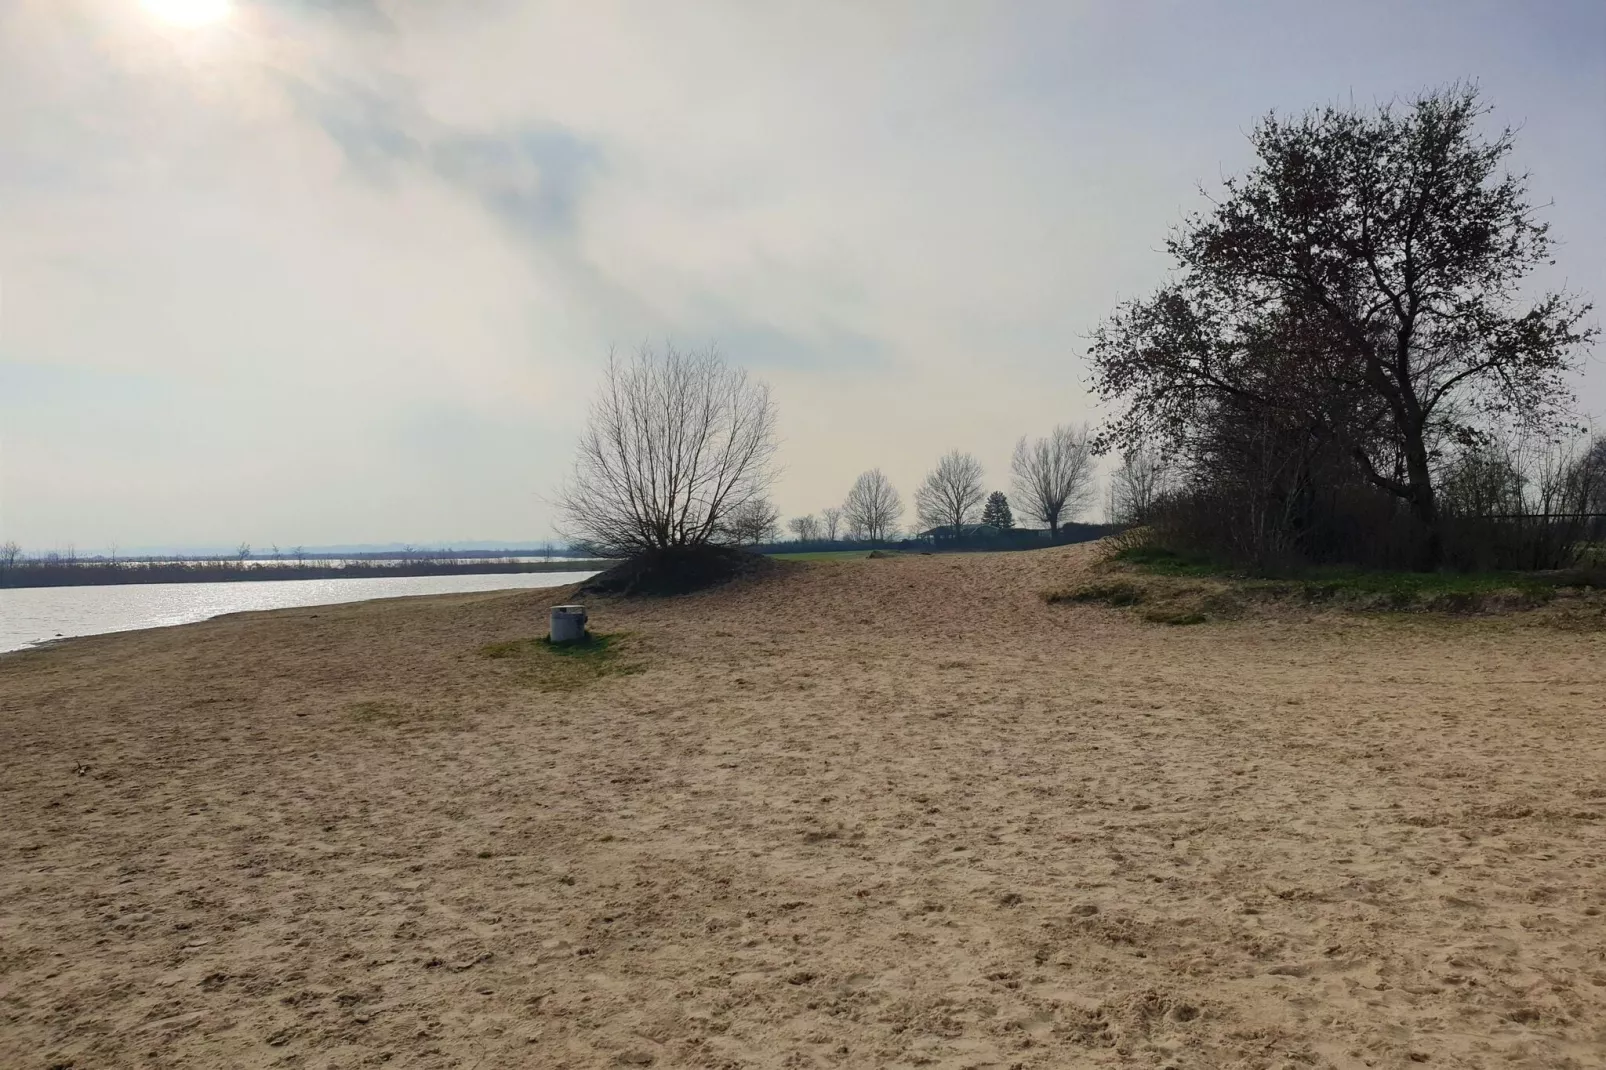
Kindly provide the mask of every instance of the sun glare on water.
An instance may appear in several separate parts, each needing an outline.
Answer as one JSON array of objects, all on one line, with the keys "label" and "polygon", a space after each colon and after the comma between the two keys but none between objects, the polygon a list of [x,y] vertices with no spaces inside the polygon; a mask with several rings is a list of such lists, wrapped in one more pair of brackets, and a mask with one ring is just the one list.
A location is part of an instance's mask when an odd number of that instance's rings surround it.
[{"label": "sun glare on water", "polygon": [[232,4],[229,0],[142,0],[144,8],[153,15],[170,24],[187,28],[197,28],[221,21],[229,15]]}]

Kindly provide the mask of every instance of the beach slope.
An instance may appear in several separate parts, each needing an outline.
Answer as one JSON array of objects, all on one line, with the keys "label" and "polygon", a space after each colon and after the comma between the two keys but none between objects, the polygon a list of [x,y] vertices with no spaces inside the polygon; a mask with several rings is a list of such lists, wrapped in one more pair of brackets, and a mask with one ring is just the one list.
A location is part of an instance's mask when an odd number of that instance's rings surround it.
[{"label": "beach slope", "polygon": [[1606,1042],[1606,634],[1499,619],[1319,614],[1169,628],[1110,607],[1045,603],[1040,592],[1078,581],[1096,550],[1074,547],[1032,552],[808,562],[694,597],[592,603],[592,627],[615,637],[606,651],[561,661],[534,642],[559,591],[449,596],[280,611],[157,631],[82,639],[0,660],[0,1067],[207,1067],[1396,1067],[1598,1067]]}]

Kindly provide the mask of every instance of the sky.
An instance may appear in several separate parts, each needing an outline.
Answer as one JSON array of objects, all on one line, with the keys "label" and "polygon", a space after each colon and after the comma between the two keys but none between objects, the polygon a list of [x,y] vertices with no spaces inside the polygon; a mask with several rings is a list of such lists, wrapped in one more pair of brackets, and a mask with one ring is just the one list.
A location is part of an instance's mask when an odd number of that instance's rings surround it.
[{"label": "sky", "polygon": [[[1606,5],[1594,0],[1357,0],[1344,4],[1299,0],[648,2],[504,0],[0,0],[0,537],[33,549],[546,539],[555,532],[551,505],[610,348],[711,345],[770,385],[780,412],[782,473],[772,497],[788,518],[839,502],[859,471],[879,465],[909,500],[921,476],[950,448],[976,453],[991,489],[1006,489],[1013,442],[1062,422],[1098,421],[1083,354],[1100,317],[1166,280],[1165,234],[1223,178],[1249,165],[1248,130],[1266,111],[1379,100],[1472,78],[1520,136],[1513,165],[1526,171],[1561,244],[1542,282],[1606,299]],[[1580,414],[1606,427],[1606,368],[1597,350],[1577,380]],[[161,8],[220,7],[226,17],[195,26],[161,17]]]}]

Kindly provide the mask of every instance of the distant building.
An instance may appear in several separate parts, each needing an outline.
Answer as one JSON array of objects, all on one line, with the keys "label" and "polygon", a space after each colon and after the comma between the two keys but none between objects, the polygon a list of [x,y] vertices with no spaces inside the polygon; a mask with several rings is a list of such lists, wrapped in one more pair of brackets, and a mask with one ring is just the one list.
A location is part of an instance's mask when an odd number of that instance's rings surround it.
[{"label": "distant building", "polygon": [[[1003,534],[1002,529],[992,525],[978,524],[969,524],[959,527],[957,537],[954,528],[950,525],[944,525],[928,529],[917,534],[916,538],[931,541],[958,538],[962,540],[982,540],[996,538]],[[1012,528],[1011,532],[1028,531],[1032,529]]]}]

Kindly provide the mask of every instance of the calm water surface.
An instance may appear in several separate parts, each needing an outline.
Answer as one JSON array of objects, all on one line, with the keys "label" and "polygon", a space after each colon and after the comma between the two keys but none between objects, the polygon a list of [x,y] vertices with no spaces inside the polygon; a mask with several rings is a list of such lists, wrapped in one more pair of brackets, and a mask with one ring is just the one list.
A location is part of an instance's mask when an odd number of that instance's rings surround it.
[{"label": "calm water surface", "polygon": [[566,586],[590,577],[595,572],[552,572],[303,580],[121,585],[16,589],[0,589],[0,651],[14,650],[51,639],[192,623],[228,613],[333,604],[402,596]]}]

